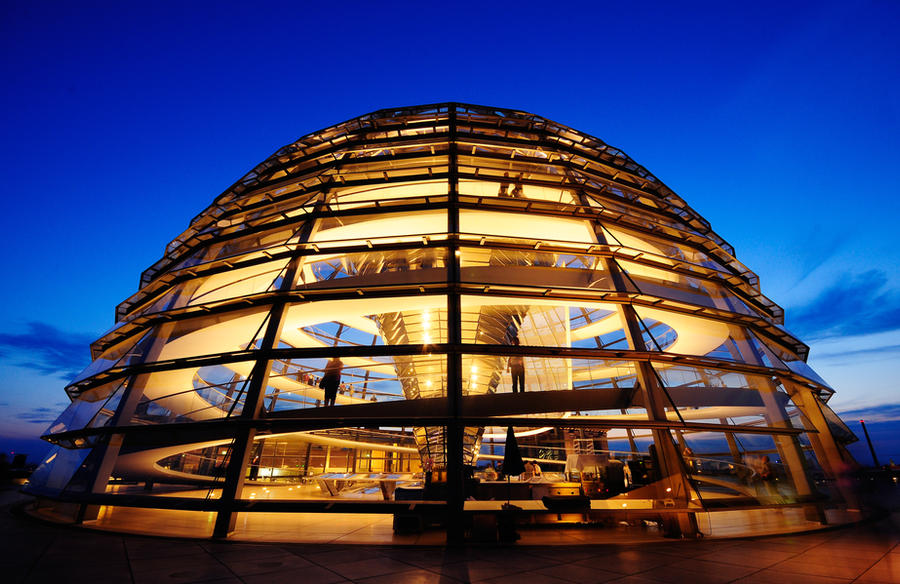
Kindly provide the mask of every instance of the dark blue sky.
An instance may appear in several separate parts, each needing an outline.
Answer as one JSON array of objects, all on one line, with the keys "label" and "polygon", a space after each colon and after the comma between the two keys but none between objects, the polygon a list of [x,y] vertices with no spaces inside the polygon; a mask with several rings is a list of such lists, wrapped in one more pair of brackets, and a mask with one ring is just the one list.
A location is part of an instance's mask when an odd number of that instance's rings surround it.
[{"label": "dark blue sky", "polygon": [[[812,346],[810,363],[839,391],[832,404],[839,410],[877,411],[888,425],[900,419],[900,409],[881,406],[900,403],[896,373],[900,352],[900,261],[893,224],[900,215],[900,182],[896,170],[900,149],[899,2],[882,0],[869,2],[487,3],[340,2],[308,7],[296,2],[231,6],[225,2],[158,2],[150,6],[108,2],[6,2],[0,10],[4,128],[0,153],[4,162],[2,237],[6,256],[0,311],[0,437],[36,435],[63,405],[65,378],[88,362],[87,342],[112,325],[114,306],[136,290],[139,275],[212,199],[277,148],[315,130],[382,107],[453,100],[524,109],[580,129],[626,151],[688,201],[737,249],[738,257],[760,275],[764,292],[787,309],[787,325]],[[886,450],[900,459],[900,443],[885,440]]]}]

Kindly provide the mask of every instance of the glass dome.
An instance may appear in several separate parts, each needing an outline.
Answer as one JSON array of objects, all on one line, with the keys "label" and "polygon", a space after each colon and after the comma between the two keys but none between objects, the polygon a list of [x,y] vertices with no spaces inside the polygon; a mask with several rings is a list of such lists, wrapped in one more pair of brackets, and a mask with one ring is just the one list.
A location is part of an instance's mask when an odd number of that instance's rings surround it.
[{"label": "glass dome", "polygon": [[[697,533],[697,511],[798,506],[821,511],[823,496],[842,503],[820,478],[837,474],[853,435],[825,405],[833,390],[805,364],[807,347],[783,327],[783,310],[761,293],[757,276],[737,260],[733,249],[681,198],[624,153],[586,134],[526,112],[453,103],[377,111],[309,135],[280,149],[213,201],[142,275],[140,289],[116,308],[117,325],[92,345],[93,362],[65,389],[73,402],[43,437],[58,445],[33,477],[28,490],[48,501],[80,502],[78,521],[101,521],[104,508],[159,507],[215,516],[197,535],[228,536],[238,515],[261,508],[251,495],[259,484],[267,484],[269,513],[392,513],[401,528],[412,502],[446,526],[451,537],[463,538],[472,516],[509,496],[538,517],[556,517],[552,497],[577,497],[586,521],[602,521],[627,507],[643,509],[668,532]],[[524,461],[540,465],[514,477],[516,490],[496,479],[512,426]]]}]

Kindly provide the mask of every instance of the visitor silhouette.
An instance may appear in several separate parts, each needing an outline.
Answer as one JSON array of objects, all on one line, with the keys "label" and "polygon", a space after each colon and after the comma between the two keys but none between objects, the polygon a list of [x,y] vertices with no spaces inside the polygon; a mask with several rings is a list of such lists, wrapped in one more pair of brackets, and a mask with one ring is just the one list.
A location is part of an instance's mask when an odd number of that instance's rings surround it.
[{"label": "visitor silhouette", "polygon": [[[524,377],[524,359],[522,355],[513,355],[509,357],[508,362],[507,371],[511,371],[512,381],[512,393],[525,392]],[[515,347],[520,344],[518,338],[513,338],[512,343]],[[519,389],[517,391],[517,385]]]},{"label": "visitor silhouette", "polygon": [[334,406],[338,388],[340,384],[343,364],[338,357],[334,357],[328,363],[325,368],[319,387],[324,390],[324,406]]}]

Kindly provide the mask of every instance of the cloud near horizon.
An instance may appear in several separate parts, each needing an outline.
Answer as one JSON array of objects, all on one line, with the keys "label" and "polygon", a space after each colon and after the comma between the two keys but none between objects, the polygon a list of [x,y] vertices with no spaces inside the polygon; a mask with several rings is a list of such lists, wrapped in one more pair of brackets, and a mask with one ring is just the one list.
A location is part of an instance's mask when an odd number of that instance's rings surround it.
[{"label": "cloud near horizon", "polygon": [[835,363],[839,363],[848,362],[857,363],[861,361],[872,361],[900,357],[900,344],[838,352],[815,354],[816,361],[829,361]]},{"label": "cloud near horizon", "polygon": [[872,423],[895,422],[900,421],[900,404],[887,404],[875,406],[837,411],[836,412],[845,423],[861,419],[867,423]]},{"label": "cloud near horizon", "polygon": [[786,310],[787,327],[803,340],[818,340],[843,336],[853,336],[871,334],[900,329],[900,290],[888,287],[888,278],[885,272],[880,270],[872,270],[842,279],[832,284],[807,304]]},{"label": "cloud near horizon", "polygon": [[60,415],[61,409],[57,409],[45,407],[37,407],[18,414],[14,417],[31,424],[41,424],[48,425],[54,422]]},{"label": "cloud near horizon", "polygon": [[15,366],[37,371],[43,374],[56,376],[67,380],[74,377],[90,363],[89,345],[94,340],[92,336],[85,333],[68,333],[46,323],[32,321],[27,323],[27,331],[19,334],[0,333],[0,358]]}]

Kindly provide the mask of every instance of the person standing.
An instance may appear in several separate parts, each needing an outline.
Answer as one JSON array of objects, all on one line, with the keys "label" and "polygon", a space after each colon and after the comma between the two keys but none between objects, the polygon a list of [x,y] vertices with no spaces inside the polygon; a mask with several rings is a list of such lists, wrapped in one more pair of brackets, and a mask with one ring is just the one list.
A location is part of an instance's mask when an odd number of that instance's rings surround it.
[{"label": "person standing", "polygon": [[[524,359],[522,355],[513,355],[509,357],[508,362],[507,371],[511,372],[512,382],[512,393],[525,392],[524,379]],[[514,338],[512,342],[514,346],[518,346],[519,342],[518,338]]]},{"label": "person standing", "polygon": [[498,193],[498,197],[505,198],[511,197],[508,192],[509,184],[509,174],[507,171],[504,175],[503,180],[500,185]]},{"label": "person standing", "polygon": [[328,363],[325,368],[319,387],[324,390],[324,406],[334,406],[338,389],[341,382],[341,375],[343,364],[338,357],[334,357]]},{"label": "person standing", "polygon": [[511,193],[511,198],[524,198],[523,188],[522,183],[522,172],[516,178],[514,187]]},{"label": "person standing", "polygon": [[775,487],[776,476],[775,469],[768,455],[764,455],[759,462],[759,477],[762,483],[762,494],[769,496],[773,496],[779,494],[776,485]]}]

